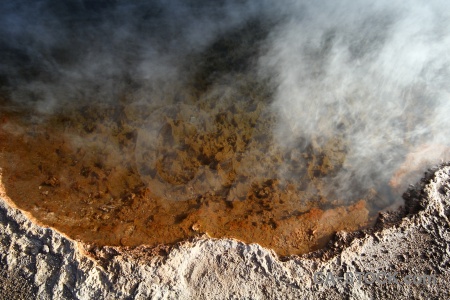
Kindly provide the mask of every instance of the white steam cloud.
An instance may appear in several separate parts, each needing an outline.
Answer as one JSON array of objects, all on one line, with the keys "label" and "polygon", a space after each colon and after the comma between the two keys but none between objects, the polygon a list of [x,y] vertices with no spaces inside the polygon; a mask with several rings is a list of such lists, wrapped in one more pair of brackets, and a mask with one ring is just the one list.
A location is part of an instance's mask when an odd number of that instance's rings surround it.
[{"label": "white steam cloud", "polygon": [[[347,142],[348,150],[344,166],[329,187],[348,195],[351,185],[358,185],[366,189],[388,183],[394,172],[404,160],[406,152],[430,146],[441,149],[440,154],[445,155],[441,147],[449,145],[450,62],[450,20],[446,1],[378,1],[372,4],[365,1],[305,1],[290,10],[288,19],[280,24],[273,30],[269,39],[269,51],[260,61],[261,69],[274,76],[278,84],[272,107],[278,112],[280,119],[277,132],[278,142],[289,148],[299,147],[297,142],[302,138],[322,137],[326,140],[334,136],[343,136]],[[441,157],[426,157],[422,160],[438,163]]]},{"label": "white steam cloud", "polygon": [[[104,101],[117,102],[123,93],[136,93],[138,97],[151,94],[165,88],[170,91],[177,85],[182,85],[186,76],[183,69],[190,55],[201,52],[219,36],[256,16],[258,12],[256,1],[219,1],[212,3],[208,1],[181,1],[177,0],[165,1],[157,0],[145,2],[139,1],[95,1],[69,0],[56,2],[44,0],[28,1],[0,2],[0,51],[2,55],[0,62],[0,78],[2,85],[2,90],[8,92],[13,100],[26,106],[34,105],[39,112],[51,113],[58,108],[72,102],[89,101]],[[150,101],[157,101],[156,96]]]},{"label": "white steam cloud", "polygon": [[[96,100],[116,103],[125,92],[135,103],[144,101],[155,103],[155,107],[173,104],[175,96],[174,87],[188,84],[192,70],[200,66],[189,61],[226,34],[253,20],[259,20],[267,34],[260,42],[250,69],[242,71],[260,76],[275,86],[271,108],[278,116],[279,122],[275,132],[276,142],[289,149],[306,147],[304,140],[314,140],[320,144],[336,136],[346,141],[347,155],[342,169],[330,182],[330,188],[347,196],[354,184],[363,189],[387,189],[391,178],[411,151],[435,164],[446,155],[450,140],[450,11],[446,1],[346,1],[253,1],[154,1],[133,3],[129,1],[3,1],[0,5],[0,90],[13,100],[13,105],[31,106],[41,113],[50,113],[64,105]],[[440,151],[421,151],[436,148]],[[442,157],[425,157],[438,154]],[[280,168],[280,176],[286,176]]]}]

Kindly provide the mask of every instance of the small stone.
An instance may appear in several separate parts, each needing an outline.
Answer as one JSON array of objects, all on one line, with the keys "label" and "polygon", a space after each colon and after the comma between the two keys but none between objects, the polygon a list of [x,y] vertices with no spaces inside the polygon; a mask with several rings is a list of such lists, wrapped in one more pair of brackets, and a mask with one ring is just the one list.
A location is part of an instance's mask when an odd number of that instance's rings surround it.
[{"label": "small stone", "polygon": [[200,227],[200,226],[198,223],[194,223],[191,228],[192,228],[193,231],[199,231]]},{"label": "small stone", "polygon": [[42,248],[42,252],[44,253],[48,253],[49,252],[49,248],[48,245],[44,245]]}]

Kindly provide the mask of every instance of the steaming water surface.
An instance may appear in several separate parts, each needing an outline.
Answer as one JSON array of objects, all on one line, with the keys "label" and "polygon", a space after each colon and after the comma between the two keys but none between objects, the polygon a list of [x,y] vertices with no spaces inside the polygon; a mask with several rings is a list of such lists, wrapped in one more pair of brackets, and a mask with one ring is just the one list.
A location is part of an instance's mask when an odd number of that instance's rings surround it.
[{"label": "steaming water surface", "polygon": [[0,77],[2,96],[0,133],[2,182],[10,198],[42,223],[57,228],[71,237],[91,243],[129,246],[173,243],[203,233],[218,237],[234,237],[273,248],[281,255],[304,253],[323,246],[336,230],[354,230],[371,224],[379,211],[400,204],[401,194],[409,182],[413,184],[425,167],[448,157],[449,54],[450,28],[444,1],[416,2],[404,5],[381,1],[369,5],[363,2],[301,1],[280,3],[271,1],[167,2],[153,1],[149,3],[65,1],[55,5],[43,0],[31,4],[19,1],[12,4],[1,4]]}]

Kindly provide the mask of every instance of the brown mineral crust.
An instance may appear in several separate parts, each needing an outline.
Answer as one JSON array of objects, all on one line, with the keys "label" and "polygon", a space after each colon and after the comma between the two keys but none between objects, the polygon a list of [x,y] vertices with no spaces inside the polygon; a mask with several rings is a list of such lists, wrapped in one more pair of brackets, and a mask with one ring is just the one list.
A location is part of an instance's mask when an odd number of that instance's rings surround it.
[{"label": "brown mineral crust", "polygon": [[[345,156],[344,145],[336,138],[330,138],[322,149],[313,142],[303,153],[296,149],[286,154],[273,143],[270,133],[274,123],[273,116],[265,114],[260,104],[253,106],[247,103],[211,109],[209,117],[192,106],[165,110],[166,114],[153,146],[140,141],[142,130],[146,125],[125,108],[105,106],[84,108],[80,110],[54,116],[40,122],[28,121],[26,115],[10,113],[2,117],[0,127],[2,182],[7,194],[19,208],[27,212],[42,225],[53,227],[70,238],[92,244],[126,246],[171,244],[205,233],[215,237],[232,237],[248,242],[255,242],[273,249],[283,255],[304,253],[322,247],[337,230],[354,230],[369,224],[369,215],[364,201],[335,201],[330,205],[324,197],[325,183],[321,178],[338,170]],[[295,181],[277,179],[277,175],[282,164]],[[152,155],[157,158],[148,161]]]}]

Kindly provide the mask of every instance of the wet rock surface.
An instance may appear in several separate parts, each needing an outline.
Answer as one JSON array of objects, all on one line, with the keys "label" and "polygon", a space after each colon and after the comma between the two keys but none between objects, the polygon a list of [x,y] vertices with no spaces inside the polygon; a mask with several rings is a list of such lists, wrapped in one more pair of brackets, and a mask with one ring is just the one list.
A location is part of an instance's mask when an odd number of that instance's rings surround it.
[{"label": "wet rock surface", "polygon": [[[354,299],[445,299],[449,297],[449,243],[450,165],[443,165],[426,173],[424,179],[405,193],[405,207],[397,211],[381,213],[374,228],[351,233],[338,232],[325,249],[300,256],[292,256],[281,259],[272,251],[255,244],[248,244],[232,239],[214,239],[203,236],[168,247],[155,248],[137,247],[99,247],[72,241],[54,230],[37,226],[19,210],[12,207],[6,194],[1,194],[0,215],[0,252],[2,292],[2,299],[25,299],[32,295],[38,299],[237,299],[297,299],[301,298]],[[397,272],[398,277],[427,274],[436,276],[436,282],[431,284],[381,283],[366,284],[362,283],[329,285],[315,284],[313,276],[318,271],[325,272],[330,271],[338,277],[347,272]]]}]

